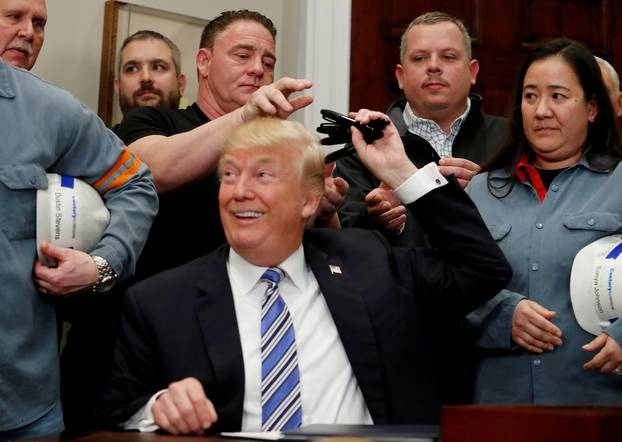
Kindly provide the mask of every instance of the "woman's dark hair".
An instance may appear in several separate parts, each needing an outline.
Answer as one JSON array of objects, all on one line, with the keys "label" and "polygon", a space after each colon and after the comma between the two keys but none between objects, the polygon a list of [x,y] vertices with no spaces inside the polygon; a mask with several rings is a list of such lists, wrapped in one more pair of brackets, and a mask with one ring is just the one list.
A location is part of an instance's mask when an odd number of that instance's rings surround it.
[{"label": "woman's dark hair", "polygon": [[[528,69],[534,62],[554,56],[560,56],[575,73],[582,87],[586,100],[595,99],[598,109],[594,122],[589,123],[586,145],[590,147],[587,153],[587,160],[591,166],[601,170],[612,169],[622,158],[622,148],[615,124],[613,110],[601,76],[600,69],[592,53],[583,45],[575,41],[564,38],[560,38],[549,41],[531,53],[521,67],[516,88],[507,139],[495,156],[483,165],[482,171],[490,171],[496,169],[505,169],[510,175],[507,182],[501,186],[497,183],[491,187],[490,173],[488,177],[488,187],[492,194],[498,197],[504,197],[510,192],[514,184],[516,166],[522,154],[526,154],[530,161],[534,160],[535,155],[525,135],[521,109],[524,80]],[[492,191],[507,187],[507,192],[502,195]]]}]

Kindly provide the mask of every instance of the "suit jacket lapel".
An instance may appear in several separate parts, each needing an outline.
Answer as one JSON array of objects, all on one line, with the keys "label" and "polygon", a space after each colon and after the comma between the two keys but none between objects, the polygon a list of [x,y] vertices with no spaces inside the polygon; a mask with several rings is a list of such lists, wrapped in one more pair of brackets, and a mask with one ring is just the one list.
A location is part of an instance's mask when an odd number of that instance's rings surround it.
[{"label": "suit jacket lapel", "polygon": [[361,285],[355,281],[356,275],[348,273],[348,268],[338,256],[329,256],[306,240],[304,246],[306,260],[313,272],[330,310],[349,360],[375,424],[385,423],[387,419],[387,401],[385,387],[383,383],[380,368],[380,359],[367,306],[360,295]]},{"label": "suit jacket lapel", "polygon": [[207,354],[214,371],[214,385],[217,392],[205,392],[210,397],[214,397],[219,415],[219,426],[226,428],[241,428],[243,408],[245,373],[240,339],[232,293],[226,269],[226,261],[229,247],[222,247],[212,254],[205,271],[205,277],[199,282],[198,287],[201,294],[195,305],[195,310],[200,326]]}]

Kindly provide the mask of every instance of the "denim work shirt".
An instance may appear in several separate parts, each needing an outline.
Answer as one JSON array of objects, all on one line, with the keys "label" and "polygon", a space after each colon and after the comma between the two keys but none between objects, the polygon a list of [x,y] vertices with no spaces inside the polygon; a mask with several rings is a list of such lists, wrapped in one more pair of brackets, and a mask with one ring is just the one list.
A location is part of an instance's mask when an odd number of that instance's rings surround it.
[{"label": "denim work shirt", "polygon": [[2,252],[0,274],[0,431],[12,430],[33,422],[55,406],[59,398],[58,342],[54,307],[41,297],[34,285],[32,273],[36,256],[35,225],[36,190],[48,188],[46,172],[74,176],[94,186],[103,198],[111,216],[110,224],[92,253],[106,259],[122,279],[131,274],[157,209],[157,196],[150,172],[101,121],[96,115],[65,91],[41,80],[27,71],[11,67],[0,60],[0,121],[2,137],[0,143],[0,245]]},{"label": "denim work shirt", "polygon": [[[513,277],[508,287],[486,304],[468,316],[468,322],[474,327],[477,334],[476,342],[483,352],[476,379],[475,401],[481,403],[586,404],[611,404],[622,405],[622,377],[581,368],[596,354],[584,350],[580,347],[596,337],[580,328],[573,313],[569,291],[570,272],[574,258],[580,249],[602,237],[622,232],[622,167],[618,166],[610,171],[601,171],[591,167],[584,156],[577,164],[562,172],[553,180],[541,203],[531,182],[516,181],[513,190],[504,198],[497,198],[488,191],[487,173],[475,177],[467,190],[480,211],[490,231],[512,266]],[[511,338],[512,315],[518,302],[526,297],[557,313],[552,321],[562,332],[562,345],[541,354],[532,353],[515,344]],[[609,326],[607,333],[622,345],[622,319]],[[503,171],[491,171],[493,187],[498,187],[508,175]],[[506,186],[500,191],[505,194]]]}]

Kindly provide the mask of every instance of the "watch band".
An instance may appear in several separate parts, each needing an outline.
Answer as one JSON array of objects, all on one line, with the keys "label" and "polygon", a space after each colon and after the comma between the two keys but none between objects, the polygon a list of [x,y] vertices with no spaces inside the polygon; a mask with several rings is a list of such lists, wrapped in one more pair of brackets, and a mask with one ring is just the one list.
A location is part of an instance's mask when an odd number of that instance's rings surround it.
[{"label": "watch band", "polygon": [[99,274],[98,278],[94,285],[93,284],[92,291],[100,293],[105,292],[111,289],[114,285],[116,281],[118,276],[112,267],[107,260],[99,256],[93,255],[92,254],[92,258],[97,267]]}]

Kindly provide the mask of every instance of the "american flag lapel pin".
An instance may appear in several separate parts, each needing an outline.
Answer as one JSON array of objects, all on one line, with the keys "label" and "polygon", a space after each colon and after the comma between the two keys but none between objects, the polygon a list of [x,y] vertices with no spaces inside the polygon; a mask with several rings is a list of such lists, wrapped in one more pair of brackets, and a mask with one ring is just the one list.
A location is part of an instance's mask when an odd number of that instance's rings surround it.
[{"label": "american flag lapel pin", "polygon": [[332,275],[336,274],[341,275],[342,273],[341,269],[339,266],[335,265],[329,265],[329,268]]}]

